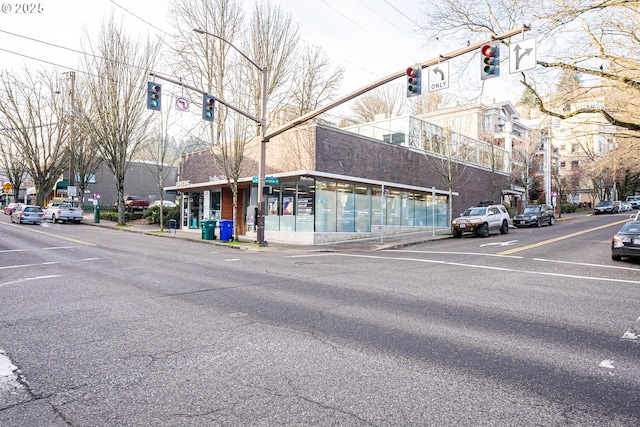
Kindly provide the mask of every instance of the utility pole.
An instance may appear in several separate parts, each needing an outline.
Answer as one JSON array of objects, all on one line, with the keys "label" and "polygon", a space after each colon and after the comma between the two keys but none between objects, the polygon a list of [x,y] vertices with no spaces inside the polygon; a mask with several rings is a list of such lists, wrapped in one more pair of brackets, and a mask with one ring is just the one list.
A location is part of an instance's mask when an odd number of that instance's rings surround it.
[{"label": "utility pole", "polygon": [[69,133],[68,153],[69,157],[69,186],[74,186],[75,184],[74,156],[75,142],[75,78],[76,76],[74,71],[70,71],[65,73],[69,75],[70,81],[70,103],[71,107],[69,115],[69,122],[70,126]]}]

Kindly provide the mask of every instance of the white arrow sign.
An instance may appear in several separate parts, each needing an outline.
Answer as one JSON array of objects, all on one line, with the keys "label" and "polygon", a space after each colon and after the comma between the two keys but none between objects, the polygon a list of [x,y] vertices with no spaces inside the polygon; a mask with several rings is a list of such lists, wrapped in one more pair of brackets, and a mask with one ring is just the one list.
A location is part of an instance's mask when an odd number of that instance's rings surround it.
[{"label": "white arrow sign", "polygon": [[431,92],[445,89],[449,88],[449,61],[444,61],[429,67],[428,68],[428,91]]},{"label": "white arrow sign", "polygon": [[536,38],[530,38],[516,43],[512,43],[509,48],[509,65],[510,73],[515,73],[533,69],[537,66]]},{"label": "white arrow sign", "polygon": [[507,246],[515,244],[518,241],[516,240],[511,240],[513,241],[502,242],[498,242],[488,243],[480,245],[480,247],[491,246]]}]

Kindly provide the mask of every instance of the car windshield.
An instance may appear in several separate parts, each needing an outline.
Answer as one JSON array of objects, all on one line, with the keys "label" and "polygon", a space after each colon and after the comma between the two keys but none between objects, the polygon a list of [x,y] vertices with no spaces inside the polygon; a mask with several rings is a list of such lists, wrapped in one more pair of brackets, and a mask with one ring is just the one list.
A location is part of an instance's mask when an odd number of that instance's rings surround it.
[{"label": "car windshield", "polygon": [[599,203],[598,206],[609,206],[613,204],[612,201],[603,201]]},{"label": "car windshield", "polygon": [[539,212],[541,208],[537,207],[525,207],[522,213],[525,214],[534,214]]},{"label": "car windshield", "polygon": [[487,208],[485,207],[471,207],[473,208],[468,208],[463,214],[462,216],[482,216],[486,215]]},{"label": "car windshield", "polygon": [[631,222],[625,224],[620,231],[622,233],[629,233],[636,234],[640,233],[640,222]]}]

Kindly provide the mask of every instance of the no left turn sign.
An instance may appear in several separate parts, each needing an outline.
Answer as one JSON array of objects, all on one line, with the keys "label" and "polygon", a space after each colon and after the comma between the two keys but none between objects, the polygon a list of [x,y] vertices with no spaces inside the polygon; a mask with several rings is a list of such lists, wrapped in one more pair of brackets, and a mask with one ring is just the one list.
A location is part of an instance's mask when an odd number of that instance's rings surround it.
[{"label": "no left turn sign", "polygon": [[176,109],[180,111],[185,112],[189,111],[189,100],[183,97],[177,97],[175,103]]}]

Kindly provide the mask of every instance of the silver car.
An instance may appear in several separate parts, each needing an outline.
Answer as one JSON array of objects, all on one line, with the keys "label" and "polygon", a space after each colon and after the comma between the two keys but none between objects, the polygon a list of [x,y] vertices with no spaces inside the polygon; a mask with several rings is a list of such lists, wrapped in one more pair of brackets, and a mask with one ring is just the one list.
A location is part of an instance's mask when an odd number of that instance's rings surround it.
[{"label": "silver car", "polygon": [[40,206],[34,205],[25,205],[15,211],[11,215],[11,223],[15,222],[19,224],[24,223],[41,224],[44,220],[44,212]]}]

